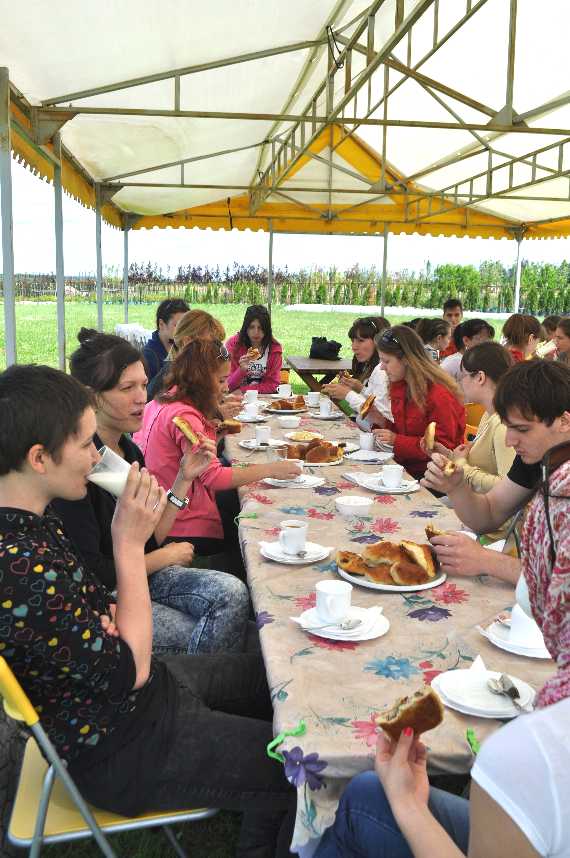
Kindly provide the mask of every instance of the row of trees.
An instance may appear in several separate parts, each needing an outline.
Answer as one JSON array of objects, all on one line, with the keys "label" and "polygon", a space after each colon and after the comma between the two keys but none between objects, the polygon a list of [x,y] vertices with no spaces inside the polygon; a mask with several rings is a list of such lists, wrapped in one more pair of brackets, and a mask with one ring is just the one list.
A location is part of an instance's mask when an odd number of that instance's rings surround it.
[{"label": "row of trees", "polygon": [[[404,270],[389,274],[384,303],[388,306],[428,308],[438,309],[449,296],[460,297],[466,309],[485,312],[508,312],[514,306],[514,271],[496,261],[484,261],[478,268],[472,265],[443,264],[432,269],[430,264],[420,273]],[[129,301],[154,303],[166,297],[183,296],[191,303],[263,303],[267,301],[267,270],[259,266],[242,266],[237,263],[224,269],[195,266],[180,267],[176,272],[166,271],[150,262],[143,266],[132,264],[129,270]],[[379,305],[381,298],[381,274],[374,268],[364,269],[356,265],[347,271],[339,271],[335,268],[292,271],[286,266],[274,271],[273,301],[278,304],[311,303],[346,305],[356,304]],[[521,274],[521,308],[532,314],[570,313],[570,263],[565,261],[558,265],[524,262]],[[53,300],[55,293],[55,275],[16,275],[16,294],[20,300]],[[95,300],[95,280],[92,274],[66,278],[67,299]],[[109,302],[123,301],[123,285],[119,270],[109,269],[104,280],[104,299]]]}]

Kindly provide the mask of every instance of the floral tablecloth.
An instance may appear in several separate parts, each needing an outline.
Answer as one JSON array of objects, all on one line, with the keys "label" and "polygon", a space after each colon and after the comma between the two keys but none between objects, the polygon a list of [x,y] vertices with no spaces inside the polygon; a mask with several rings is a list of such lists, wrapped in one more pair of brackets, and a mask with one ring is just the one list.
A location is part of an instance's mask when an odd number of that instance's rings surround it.
[{"label": "floral tablecloth", "polygon": [[[438,587],[415,593],[387,593],[354,587],[353,604],[364,607],[380,604],[391,625],[387,635],[368,642],[335,642],[305,633],[289,619],[315,604],[315,582],[338,576],[333,557],[311,566],[286,566],[263,559],[257,543],[278,538],[280,520],[293,517],[307,520],[309,541],[354,551],[381,538],[425,541],[424,527],[429,520],[444,530],[461,528],[456,515],[425,490],[405,495],[373,495],[345,480],[345,472],[375,472],[379,466],[350,464],[346,458],[342,465],[313,469],[314,475],[325,477],[324,485],[312,489],[274,488],[258,483],[240,490],[242,505],[240,534],[274,708],[274,734],[297,727],[302,719],[306,725],[305,735],[288,738],[281,747],[286,777],[298,789],[298,809],[292,849],[320,836],[333,821],[340,795],[351,776],[372,767],[376,736],[375,715],[399,697],[418,689],[449,668],[468,668],[479,652],[489,668],[508,672],[539,688],[553,669],[553,663],[518,657],[493,647],[475,628],[513,604],[514,588],[487,577],[449,579]],[[432,773],[467,773],[474,759],[465,732],[471,726],[480,741],[502,724],[498,721],[471,717],[446,709],[444,723],[426,736]],[[344,518],[336,512],[334,500],[341,493],[374,496],[373,512],[368,519]],[[350,420],[325,422],[304,416],[301,428],[320,430],[329,440],[358,438]],[[266,452],[249,453],[238,446],[238,441],[254,436],[253,427],[247,426],[241,434],[227,439],[227,452],[234,461],[264,462]],[[273,418],[271,424],[273,437],[283,437]]]}]

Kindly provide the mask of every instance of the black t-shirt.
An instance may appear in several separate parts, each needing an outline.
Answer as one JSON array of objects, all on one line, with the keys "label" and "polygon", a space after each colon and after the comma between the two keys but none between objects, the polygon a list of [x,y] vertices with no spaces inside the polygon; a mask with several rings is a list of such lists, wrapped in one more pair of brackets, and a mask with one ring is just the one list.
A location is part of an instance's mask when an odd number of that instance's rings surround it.
[{"label": "black t-shirt", "polygon": [[540,463],[526,464],[519,455],[516,455],[507,476],[509,480],[525,489],[532,491],[536,489],[541,480],[541,470]]},{"label": "black t-shirt", "polygon": [[[116,587],[116,577],[111,530],[111,524],[116,504],[116,498],[109,492],[89,481],[86,498],[76,501],[69,501],[58,499],[53,500],[51,505],[63,522],[65,530],[88,569],[112,592]],[[127,435],[123,435],[120,441],[120,446],[126,461],[130,464],[136,461],[143,468],[145,463],[143,455],[139,448]],[[155,550],[159,547],[152,536],[145,546],[145,554]],[[97,449],[102,446],[102,440],[95,434],[94,442]]]}]

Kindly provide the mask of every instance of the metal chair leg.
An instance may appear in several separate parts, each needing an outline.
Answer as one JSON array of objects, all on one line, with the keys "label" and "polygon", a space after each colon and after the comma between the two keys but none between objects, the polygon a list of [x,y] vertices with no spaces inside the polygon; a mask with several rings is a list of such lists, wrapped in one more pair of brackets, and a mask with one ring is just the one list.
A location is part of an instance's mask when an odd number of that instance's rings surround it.
[{"label": "metal chair leg", "polygon": [[181,858],[188,858],[188,855],[184,849],[180,845],[170,826],[162,826],[162,829],[166,837],[170,843],[176,854]]}]

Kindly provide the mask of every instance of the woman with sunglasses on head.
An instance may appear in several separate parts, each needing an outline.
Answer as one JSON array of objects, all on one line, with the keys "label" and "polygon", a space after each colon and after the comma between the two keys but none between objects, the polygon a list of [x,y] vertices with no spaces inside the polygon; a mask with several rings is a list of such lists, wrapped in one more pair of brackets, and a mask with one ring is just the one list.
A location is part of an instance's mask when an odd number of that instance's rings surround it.
[{"label": "woman with sunglasses on head", "polygon": [[394,458],[414,477],[422,477],[429,459],[423,448],[423,435],[429,423],[436,422],[435,440],[451,451],[463,443],[465,427],[465,410],[459,389],[451,377],[437,366],[426,354],[421,338],[411,329],[402,324],[391,328],[378,335],[375,340],[381,367],[385,371],[389,381],[389,394],[393,419],[386,429],[373,429],[378,443],[394,446]]},{"label": "woman with sunglasses on head", "polygon": [[[193,568],[194,546],[187,540],[174,544],[165,544],[165,538],[176,520],[178,507],[169,502],[154,535],[146,544],[145,558],[149,589],[153,605],[153,648],[158,652],[211,653],[222,650],[241,650],[244,646],[250,599],[245,586],[233,576],[217,571]],[[91,390],[94,395],[97,427],[94,443],[99,448],[104,445],[130,464],[137,461],[141,468],[145,466],[144,456],[129,435],[141,428],[146,400],[147,377],[141,353],[124,339],[82,328],[78,336],[80,345],[70,358],[71,375]],[[86,497],[79,501],[56,500],[53,505],[65,524],[65,529],[89,568],[110,591],[116,588],[116,575],[111,532],[111,526],[117,502],[114,496],[101,487],[89,482]],[[214,444],[202,437],[197,449],[180,454],[168,486],[173,498],[184,498],[195,480],[209,465],[215,455]]]},{"label": "woman with sunglasses on head", "polygon": [[239,390],[243,392],[253,388],[260,393],[275,393],[280,383],[280,376],[282,365],[282,348],[279,342],[273,338],[270,314],[264,305],[252,305],[247,308],[240,331],[227,341],[226,346],[231,358],[231,367],[227,385],[230,391]]},{"label": "woman with sunglasses on head", "polygon": [[323,393],[337,400],[346,400],[354,410],[358,410],[369,394],[374,394],[376,409],[386,420],[391,418],[387,376],[379,365],[379,359],[374,337],[391,326],[389,321],[383,317],[360,317],[353,324],[348,333],[353,353],[351,373],[342,375],[338,382],[327,384],[322,389]]},{"label": "woman with sunglasses on head", "polygon": [[[212,441],[216,440],[219,422],[219,405],[227,389],[227,381],[230,370],[230,355],[222,342],[209,340],[194,340],[176,356],[166,380],[166,390],[145,409],[143,428],[138,438],[145,453],[147,466],[163,487],[169,486],[176,471],[176,464],[191,445],[173,420],[177,416],[188,423],[192,431]],[[166,541],[191,540],[198,556],[231,555],[231,571],[235,571],[241,554],[237,537],[237,526],[224,539],[224,531],[215,499],[218,492],[239,487],[265,478],[292,479],[301,473],[299,466],[292,461],[279,461],[266,464],[224,467],[216,458],[194,481],[189,489],[189,501],[180,509]]]},{"label": "woman with sunglasses on head", "polygon": [[541,326],[539,320],[535,317],[531,315],[518,313],[510,316],[505,323],[503,329],[503,337],[505,341],[505,346],[511,354],[515,362],[521,362],[532,357],[535,353],[541,337]]}]

